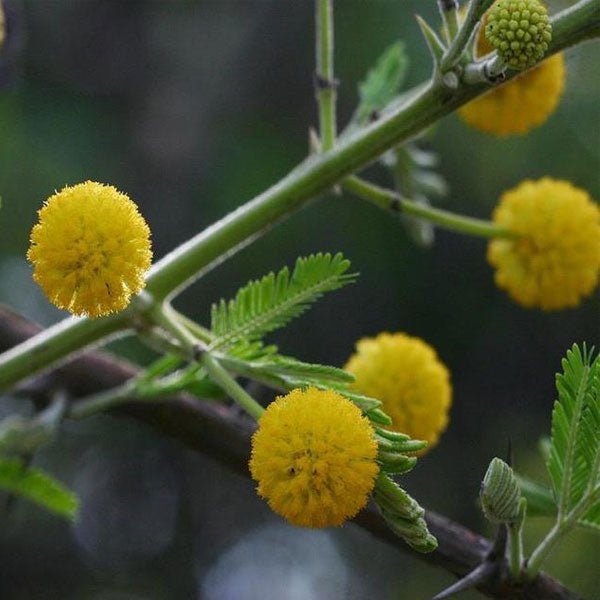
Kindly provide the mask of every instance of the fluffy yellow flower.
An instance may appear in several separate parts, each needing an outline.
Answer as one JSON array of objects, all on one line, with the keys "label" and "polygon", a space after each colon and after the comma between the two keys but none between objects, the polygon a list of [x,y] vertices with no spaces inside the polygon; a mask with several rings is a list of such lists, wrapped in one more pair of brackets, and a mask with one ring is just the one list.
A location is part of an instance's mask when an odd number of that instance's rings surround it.
[{"label": "fluffy yellow flower", "polygon": [[394,430],[408,434],[415,439],[425,440],[429,443],[428,450],[435,445],[448,424],[448,412],[451,405],[452,393],[448,369],[438,358],[434,349],[421,339],[401,333],[382,333],[374,338],[364,338],[357,342],[355,351],[344,368],[356,377],[355,385],[357,391],[381,400],[385,411],[392,418]]},{"label": "fluffy yellow flower", "polygon": [[[494,88],[484,95],[463,106],[458,112],[463,121],[481,131],[501,137],[526,133],[532,129],[543,124],[556,110],[563,93],[565,80],[565,65],[564,56],[561,52],[547,59],[504,84]],[[488,13],[485,14],[477,41],[477,56],[482,57],[494,49],[486,39],[484,33]]]},{"label": "fluffy yellow flower", "polygon": [[561,53],[553,56],[531,69],[460,108],[458,112],[463,121],[481,131],[501,137],[518,134],[524,134],[534,128],[543,124],[556,110],[564,89],[565,71],[564,57]]},{"label": "fluffy yellow flower", "polygon": [[525,181],[515,188],[504,193],[492,217],[495,223],[517,234],[515,239],[498,238],[491,241],[488,248],[488,261],[496,269],[495,280],[499,287],[506,290],[514,300],[526,307],[539,307],[545,310],[555,310],[574,306],[593,291],[598,281],[600,266],[600,210],[587,193],[568,182],[544,178],[538,181]]},{"label": "fluffy yellow flower", "polygon": [[352,402],[335,392],[309,388],[304,390],[296,389],[271,403],[259,421],[259,427],[253,436],[250,469],[252,476],[258,483],[258,494],[267,500],[273,510],[294,525],[315,528],[336,526],[353,517],[365,506],[379,470],[376,460],[378,447],[370,423]]},{"label": "fluffy yellow flower", "polygon": [[142,290],[145,284],[144,277],[152,258],[149,228],[132,201],[113,187],[88,181],[65,189],[50,197],[39,212],[39,222],[32,228],[30,248],[27,255],[34,267],[34,279],[42,288],[53,304],[74,314],[97,317],[122,310],[127,306],[132,295]]}]

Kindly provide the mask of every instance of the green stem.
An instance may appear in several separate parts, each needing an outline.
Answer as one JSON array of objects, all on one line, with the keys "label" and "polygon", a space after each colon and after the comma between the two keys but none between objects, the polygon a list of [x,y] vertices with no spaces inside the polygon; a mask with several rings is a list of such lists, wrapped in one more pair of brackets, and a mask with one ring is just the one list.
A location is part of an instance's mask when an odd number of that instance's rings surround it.
[{"label": "green stem", "polygon": [[122,386],[92,395],[73,404],[69,411],[67,416],[72,419],[82,419],[100,413],[104,412],[127,401],[131,400],[135,387],[128,382]]},{"label": "green stem", "polygon": [[509,525],[509,536],[510,558],[510,568],[512,577],[516,579],[519,577],[523,560],[522,537],[520,534],[520,529],[518,525],[514,523]]},{"label": "green stem", "polygon": [[443,73],[454,67],[461,57],[470,39],[474,29],[486,8],[493,3],[491,0],[472,0],[469,4],[468,10],[463,22],[459,29],[457,34],[453,39],[447,51],[444,55],[441,62],[441,70]]},{"label": "green stem", "polygon": [[552,26],[552,40],[546,56],[558,52],[583,41],[600,37],[600,3],[596,0],[581,0],[565,9],[559,13],[551,20]]},{"label": "green stem", "polygon": [[203,344],[190,330],[179,318],[179,313],[176,312],[169,303],[165,301],[157,304],[149,311],[148,315],[155,324],[159,326],[178,340],[190,359],[194,360],[198,353],[202,348]]},{"label": "green stem", "polygon": [[[279,221],[343,179],[366,166],[386,151],[414,136],[456,109],[490,89],[484,82],[473,85],[462,84],[451,92],[440,85],[431,83],[420,87],[418,92],[373,123],[344,138],[339,138],[334,148],[319,155],[312,155],[271,188],[172,251],[154,265],[148,274],[147,289],[158,300],[171,298],[204,274],[256,239]],[[132,302],[132,309],[106,320],[68,320],[41,333],[0,356],[0,389],[4,389],[110,334],[126,329],[137,314]],[[548,55],[555,53],[597,31],[600,14],[600,6],[596,0],[583,0],[557,15],[552,20],[554,32]],[[509,79],[516,73],[508,72]]]},{"label": "green stem", "polygon": [[315,5],[316,15],[316,71],[317,99],[319,110],[319,116],[320,134],[323,152],[333,148],[336,136],[336,82],[334,78],[334,39],[333,16],[333,0],[316,0]]},{"label": "green stem", "polygon": [[202,326],[193,320],[175,310],[172,311],[179,322],[192,333],[195,337],[208,345],[214,340],[214,337],[210,330]]},{"label": "green stem", "polygon": [[527,500],[522,497],[519,503],[519,513],[518,520],[509,524],[508,529],[510,556],[510,569],[513,579],[519,581],[522,577],[522,573],[524,562],[523,541],[523,537],[522,533],[527,509]]},{"label": "green stem", "polygon": [[402,197],[397,192],[380,187],[355,176],[350,176],[343,181],[342,187],[358,196],[371,202],[381,208],[420,218],[452,231],[479,237],[491,238],[496,237],[515,237],[512,233],[488,221],[459,215],[443,210],[423,205]]},{"label": "green stem", "polygon": [[530,578],[535,577],[539,572],[543,563],[556,546],[560,540],[568,534],[577,523],[580,517],[586,513],[600,498],[600,487],[593,492],[582,497],[572,510],[564,518],[558,517],[556,522],[551,530],[534,551],[528,561],[526,574]]},{"label": "green stem", "polygon": [[77,349],[82,348],[100,339],[124,332],[130,325],[122,314],[96,319],[88,319],[71,317],[56,324],[0,355],[0,390],[7,388],[16,382],[21,380],[48,367]]},{"label": "green stem", "polygon": [[205,352],[202,356],[201,361],[207,372],[214,382],[251,416],[258,420],[264,411],[263,407],[250,396],[235,380],[219,363],[209,352]]},{"label": "green stem", "polygon": [[438,0],[438,4],[444,25],[444,35],[446,43],[449,44],[455,39],[459,29],[458,12],[458,3],[454,0]]}]

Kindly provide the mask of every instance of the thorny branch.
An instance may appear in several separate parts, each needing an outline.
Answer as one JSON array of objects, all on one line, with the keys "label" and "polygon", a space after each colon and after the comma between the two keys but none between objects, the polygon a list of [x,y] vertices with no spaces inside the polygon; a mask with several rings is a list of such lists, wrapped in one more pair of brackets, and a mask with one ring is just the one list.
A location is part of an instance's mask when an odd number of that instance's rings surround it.
[{"label": "thorny branch", "polygon": [[[235,415],[224,405],[203,403],[189,396],[179,395],[150,403],[130,403],[113,410],[113,414],[143,422],[156,430],[179,441],[188,447],[209,456],[238,473],[249,477],[247,465],[250,448],[250,437],[254,428],[253,421]],[[93,351],[80,355],[52,371],[28,381],[21,389],[26,392],[40,405],[48,401],[57,389],[65,389],[74,398],[118,386],[136,374],[136,366],[105,353]],[[410,553],[415,557],[442,568],[458,577],[463,577],[482,564],[489,565],[492,547],[489,540],[437,513],[428,510],[426,518],[431,533],[437,537],[440,546],[435,552],[428,554]],[[545,574],[541,574],[528,584],[518,584],[510,579],[509,570],[504,557],[498,555],[494,568],[487,567],[488,576],[476,588],[489,597],[519,600],[581,600],[579,596]],[[8,308],[0,306],[0,352],[5,350],[36,334],[41,328]],[[359,514],[354,522],[377,538],[401,550],[408,550],[408,546],[389,529],[383,518],[371,507]]]}]

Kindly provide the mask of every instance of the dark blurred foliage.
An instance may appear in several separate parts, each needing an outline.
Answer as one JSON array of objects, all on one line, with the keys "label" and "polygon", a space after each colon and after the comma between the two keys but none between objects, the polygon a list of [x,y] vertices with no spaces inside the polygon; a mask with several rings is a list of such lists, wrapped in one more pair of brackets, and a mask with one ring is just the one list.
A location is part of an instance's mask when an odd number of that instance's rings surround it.
[{"label": "dark blurred foliage", "polygon": [[[9,36],[0,61],[0,195],[0,299],[45,325],[60,319],[32,283],[24,255],[36,210],[53,190],[88,179],[112,183],[132,196],[150,223],[157,257],[275,182],[307,154],[308,126],[316,123],[313,88],[313,6],[310,0],[210,0],[6,0]],[[428,598],[452,579],[380,543],[352,526],[321,532],[296,530],[284,524],[255,496],[252,483],[130,421],[101,417],[71,427],[35,460],[77,490],[84,504],[79,522],[72,527],[23,502],[3,518],[0,533],[0,599],[67,599],[122,600],[200,598],[210,600]],[[272,338],[285,352],[312,361],[343,365],[357,338],[384,330],[402,330],[429,340],[452,371],[455,397],[450,426],[438,448],[422,460],[405,484],[422,503],[489,534],[475,503],[479,482],[491,457],[503,454],[511,438],[517,466],[533,475],[542,471],[535,444],[549,428],[554,374],[567,347],[576,341],[599,342],[599,293],[575,310],[548,314],[519,308],[494,286],[482,241],[439,231],[432,250],[416,248],[395,219],[353,198],[328,195],[296,214],[192,287],[178,302],[179,307],[205,323],[210,303],[249,280],[312,251],[343,251],[362,274],[359,283],[324,300],[307,316]],[[548,175],[568,179],[600,198],[597,46],[589,44],[567,52],[568,85],[561,107],[546,125],[524,137],[499,140],[466,128],[454,115],[443,120],[433,140],[451,189],[445,208],[487,218],[502,191],[525,179]],[[357,82],[387,45],[401,37],[411,56],[410,85],[429,76],[429,60],[412,15],[417,11],[436,22],[434,0],[336,1],[336,71],[341,81],[339,111],[342,125],[355,110]],[[590,598],[598,591],[598,538],[582,532],[554,556],[549,570]],[[113,348],[143,363],[150,355],[134,341],[121,341]],[[31,408],[7,397],[0,404],[2,414]],[[386,172],[375,165],[368,174],[389,186]],[[550,525],[532,524],[532,544]],[[553,2],[554,9],[571,3]]]}]

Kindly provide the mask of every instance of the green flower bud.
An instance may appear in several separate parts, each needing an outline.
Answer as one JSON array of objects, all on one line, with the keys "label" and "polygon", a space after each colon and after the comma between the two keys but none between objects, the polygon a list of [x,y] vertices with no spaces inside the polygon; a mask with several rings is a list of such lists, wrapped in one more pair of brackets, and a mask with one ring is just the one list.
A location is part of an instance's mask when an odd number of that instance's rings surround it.
[{"label": "green flower bud", "polygon": [[498,0],[488,12],[485,30],[485,36],[487,40],[497,51],[501,59],[510,67],[517,70],[525,69],[540,61],[544,57],[552,37],[552,27],[545,6],[538,0]]},{"label": "green flower bud", "polygon": [[494,458],[489,466],[482,484],[480,496],[483,511],[487,519],[494,523],[510,523],[519,520],[521,492],[511,467],[499,458]]}]

